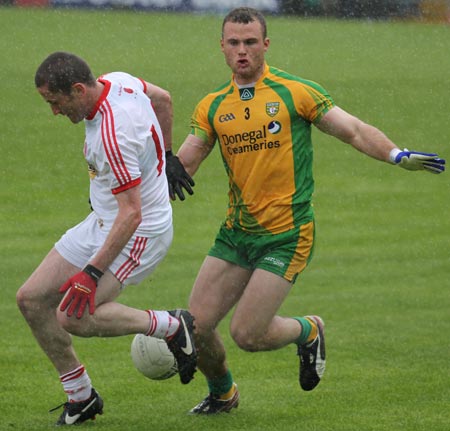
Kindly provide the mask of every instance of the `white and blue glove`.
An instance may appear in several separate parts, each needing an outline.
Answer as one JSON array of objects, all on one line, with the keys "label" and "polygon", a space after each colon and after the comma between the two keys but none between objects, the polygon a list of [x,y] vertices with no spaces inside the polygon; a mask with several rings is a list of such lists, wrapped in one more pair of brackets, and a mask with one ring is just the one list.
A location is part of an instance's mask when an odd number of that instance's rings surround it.
[{"label": "white and blue glove", "polygon": [[439,158],[437,154],[412,151],[405,149],[402,151],[397,148],[391,150],[389,157],[391,162],[405,169],[414,171],[417,170],[425,170],[432,173],[437,174],[445,171],[445,159]]}]

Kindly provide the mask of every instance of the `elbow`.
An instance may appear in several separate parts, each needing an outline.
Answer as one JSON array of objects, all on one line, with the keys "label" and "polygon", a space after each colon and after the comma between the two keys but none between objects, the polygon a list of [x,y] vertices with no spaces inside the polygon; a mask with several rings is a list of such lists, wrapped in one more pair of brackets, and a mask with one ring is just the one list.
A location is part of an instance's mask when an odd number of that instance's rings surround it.
[{"label": "elbow", "polygon": [[163,90],[162,99],[167,105],[172,105],[172,98],[170,92],[166,90]]},{"label": "elbow", "polygon": [[158,101],[157,102],[158,108],[165,110],[169,109],[171,112],[172,106],[172,98],[170,92],[166,90],[162,90],[159,95],[158,97]]},{"label": "elbow", "polygon": [[129,230],[134,232],[139,226],[141,224],[142,220],[142,215],[141,208],[136,208],[132,207],[134,208],[129,208],[126,213],[123,214],[120,218],[121,222],[120,223],[128,227]]},{"label": "elbow", "polygon": [[131,213],[130,222],[130,223],[135,229],[136,230],[141,223],[142,221],[142,213],[140,208]]}]

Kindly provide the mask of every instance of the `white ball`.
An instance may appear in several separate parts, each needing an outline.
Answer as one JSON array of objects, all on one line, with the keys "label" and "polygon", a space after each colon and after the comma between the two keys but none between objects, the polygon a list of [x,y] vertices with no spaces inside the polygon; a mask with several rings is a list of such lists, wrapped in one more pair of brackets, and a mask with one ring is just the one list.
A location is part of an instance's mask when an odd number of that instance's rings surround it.
[{"label": "white ball", "polygon": [[153,380],[162,380],[167,379],[177,374],[178,370],[176,361],[172,353],[164,340],[142,334],[137,334],[134,338],[131,345],[131,356],[135,367],[145,376]]}]

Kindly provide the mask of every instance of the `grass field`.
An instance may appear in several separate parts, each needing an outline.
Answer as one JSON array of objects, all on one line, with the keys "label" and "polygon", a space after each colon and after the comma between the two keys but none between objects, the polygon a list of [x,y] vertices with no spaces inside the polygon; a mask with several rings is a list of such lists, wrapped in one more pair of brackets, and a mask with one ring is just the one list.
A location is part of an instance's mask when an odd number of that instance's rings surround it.
[{"label": "grass field", "polygon": [[[242,394],[241,406],[230,415],[208,418],[189,417],[185,413],[207,394],[201,375],[184,388],[176,378],[163,382],[146,381],[133,367],[128,353],[132,337],[112,339],[73,339],[78,351],[105,403],[105,414],[84,428],[100,430],[216,430],[444,431],[450,428],[450,173],[439,176],[406,171],[370,160],[331,138],[314,131],[315,155],[317,238],[316,256],[281,309],[283,315],[321,314],[327,323],[328,368],[322,383],[312,393],[301,392],[297,380],[297,361],[293,345],[276,352],[252,354],[239,351],[229,339],[226,320],[221,327],[233,372]],[[58,50],[72,51],[87,59],[96,74],[123,69],[172,91],[175,115],[174,136],[176,149],[187,134],[190,114],[200,97],[230,77],[218,45],[221,20],[218,16],[162,14],[119,11],[27,10],[3,8],[0,12],[2,66],[0,70],[1,100],[0,272],[2,281],[0,292],[0,430],[41,430],[51,428],[58,415],[47,415],[47,410],[65,400],[56,374],[37,345],[16,306],[14,294],[62,233],[86,215],[88,178],[82,154],[83,125],[74,126],[64,117],[54,117],[33,87],[34,70],[48,53]],[[384,130],[400,147],[435,152],[450,160],[449,94],[450,46],[449,27],[404,23],[304,20],[296,18],[270,17],[268,21],[272,44],[268,54],[269,63],[324,85],[340,106]],[[196,177],[196,194],[183,203],[174,203],[175,240],[167,258],[150,279],[138,287],[129,287],[119,300],[136,307],[162,309],[185,306],[195,275],[222,219],[226,203],[226,179],[217,152],[212,154]]]}]

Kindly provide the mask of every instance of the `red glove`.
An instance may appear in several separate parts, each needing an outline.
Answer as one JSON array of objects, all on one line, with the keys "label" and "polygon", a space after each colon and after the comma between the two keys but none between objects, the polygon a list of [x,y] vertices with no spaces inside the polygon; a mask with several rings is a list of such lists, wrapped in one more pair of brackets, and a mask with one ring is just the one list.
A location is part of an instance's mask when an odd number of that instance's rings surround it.
[{"label": "red glove", "polygon": [[81,318],[88,303],[89,303],[89,313],[92,315],[95,311],[95,295],[98,282],[103,274],[103,272],[91,265],[87,265],[83,270],[67,280],[60,288],[58,292],[63,293],[69,291],[60,305],[60,311],[65,311],[68,306],[67,314],[70,318],[76,310],[78,308],[76,316],[79,320]]}]

